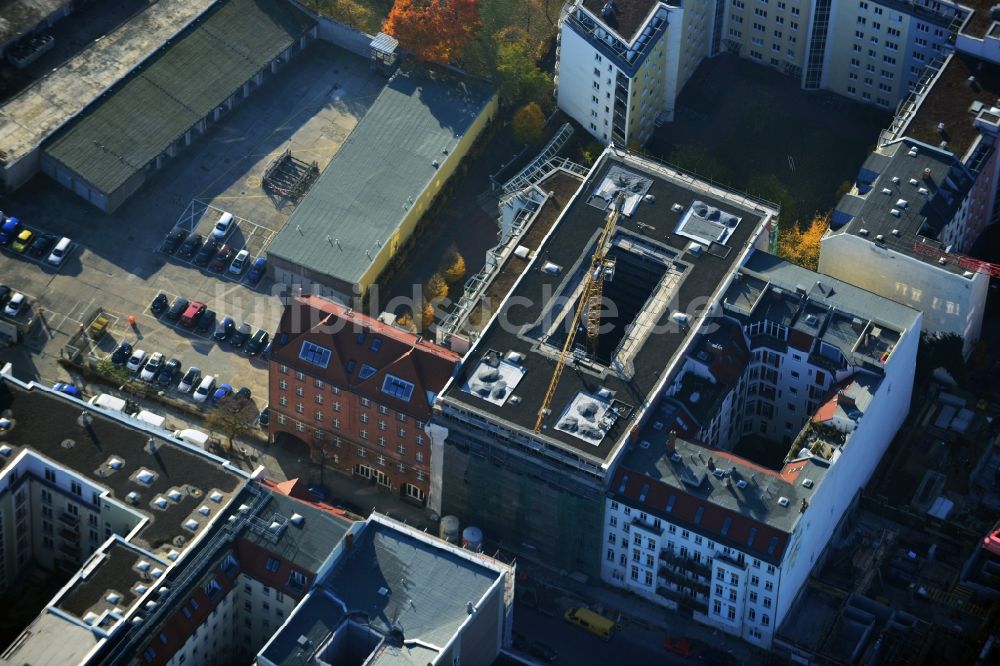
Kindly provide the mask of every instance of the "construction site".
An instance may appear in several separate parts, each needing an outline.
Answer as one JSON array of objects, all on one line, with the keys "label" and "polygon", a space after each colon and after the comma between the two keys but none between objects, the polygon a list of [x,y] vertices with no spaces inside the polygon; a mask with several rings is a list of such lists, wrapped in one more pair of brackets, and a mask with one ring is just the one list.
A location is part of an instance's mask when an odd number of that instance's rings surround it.
[{"label": "construction site", "polygon": [[998,406],[969,396],[956,389],[932,384],[921,403],[914,403],[912,425],[901,431],[875,478],[844,525],[775,641],[776,651],[796,660],[807,659],[812,663],[979,664],[979,648],[996,625],[1000,593],[999,558],[985,546],[984,537],[995,531],[1000,499],[1000,450],[998,446]]}]

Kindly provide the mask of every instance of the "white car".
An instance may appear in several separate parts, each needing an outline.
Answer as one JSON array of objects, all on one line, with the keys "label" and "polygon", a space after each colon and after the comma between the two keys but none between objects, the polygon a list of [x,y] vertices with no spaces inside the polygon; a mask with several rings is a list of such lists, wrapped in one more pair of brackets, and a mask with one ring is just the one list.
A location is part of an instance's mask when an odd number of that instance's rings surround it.
[{"label": "white car", "polygon": [[224,238],[228,233],[233,223],[233,214],[224,211],[214,226],[212,234],[215,238],[220,239]]},{"label": "white car", "polygon": [[144,366],[140,375],[140,379],[144,381],[152,381],[163,366],[164,360],[164,354],[157,352],[152,354],[149,360]]},{"label": "white car", "polygon": [[148,354],[143,350],[139,349],[134,351],[126,363],[126,369],[131,372],[137,372],[142,366]]},{"label": "white car", "polygon": [[229,272],[232,274],[238,275],[242,273],[246,265],[249,255],[248,250],[244,249],[238,252],[232,262],[229,268]]},{"label": "white car", "polygon": [[200,382],[201,378],[201,372],[199,368],[195,367],[190,367],[178,385],[177,390],[181,393],[189,393],[194,387],[196,382]]},{"label": "white car", "polygon": [[9,316],[17,316],[23,307],[24,307],[26,298],[24,294],[19,292],[14,292],[7,303],[4,309],[4,313]]},{"label": "white car", "polygon": [[208,375],[201,382],[194,392],[193,398],[195,402],[204,402],[212,395],[216,380],[214,376]]}]

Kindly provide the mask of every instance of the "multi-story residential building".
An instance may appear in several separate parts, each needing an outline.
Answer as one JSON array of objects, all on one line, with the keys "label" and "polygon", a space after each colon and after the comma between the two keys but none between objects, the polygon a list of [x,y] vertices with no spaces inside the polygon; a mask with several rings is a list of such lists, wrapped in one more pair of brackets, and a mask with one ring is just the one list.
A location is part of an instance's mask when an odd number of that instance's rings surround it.
[{"label": "multi-story residential building", "polygon": [[943,0],[716,0],[712,2],[649,0],[571,0],[564,10],[560,24],[556,88],[557,104],[600,141],[622,146],[647,139],[658,121],[672,121],[678,94],[703,59],[725,51],[777,69],[797,79],[804,89],[827,89],[856,100],[886,108],[894,108],[920,80],[922,69],[951,50],[950,36],[964,23],[978,23],[970,16],[988,14],[989,7],[968,8]]},{"label": "multi-story residential building", "polygon": [[[650,413],[651,403],[684,358],[711,304],[717,301],[753,248],[766,249],[777,214],[773,206],[688,177],[650,160],[610,147],[599,159],[531,259],[516,285],[478,338],[464,364],[437,401],[431,435],[445,446],[443,512],[483,529],[488,538],[562,568],[597,574],[600,570],[600,537],[605,493],[623,451]],[[581,292],[597,239],[615,199],[624,191],[626,195],[608,251],[615,263],[613,277],[602,290],[609,308],[595,348],[581,332],[536,432],[537,420]]]},{"label": "multi-story residential building", "polygon": [[821,242],[820,271],[923,311],[925,331],[957,334],[965,340],[967,352],[979,337],[990,276],[981,266],[954,253],[968,248],[970,218],[981,217],[985,209],[972,209],[972,191],[978,174],[959,161],[952,152],[907,138],[881,144],[862,166],[852,191],[843,197],[832,214],[830,230]]},{"label": "multi-story residential building", "polygon": [[[203,542],[226,520],[221,516],[243,491],[248,475],[200,449],[163,437],[163,432],[117,413],[110,413],[64,394],[15,380],[8,365],[0,374],[0,578],[0,591],[6,608],[16,607],[31,620],[0,657],[3,662],[77,664],[108,648],[127,629],[134,615],[159,599],[154,588],[196,557]],[[39,598],[39,579],[55,595],[40,607],[31,607]],[[5,616],[6,631],[23,629],[11,623],[12,614]]]},{"label": "multi-story residential building", "polygon": [[766,648],[861,487],[867,482],[909,410],[921,312],[759,252],[749,258],[723,296],[718,320],[711,320],[665,392],[655,414],[625,454],[609,488],[603,532],[602,579],[666,606],[690,608],[697,619]]},{"label": "multi-story residential building", "polygon": [[441,453],[425,430],[435,397],[454,372],[460,356],[421,337],[316,296],[293,298],[286,307],[274,337],[274,347],[269,364],[269,401],[272,416],[269,428],[272,439],[291,436],[307,443],[314,461],[349,475],[371,480],[404,498],[439,511],[440,505]]},{"label": "multi-story residential building", "polygon": [[624,146],[634,141],[643,142],[649,137],[658,119],[672,120],[675,99],[702,59],[719,46],[712,39],[717,10],[721,3],[671,2],[660,0],[629,0],[613,2],[598,0],[579,0],[566,6],[561,23],[556,82],[558,105],[602,142]]}]

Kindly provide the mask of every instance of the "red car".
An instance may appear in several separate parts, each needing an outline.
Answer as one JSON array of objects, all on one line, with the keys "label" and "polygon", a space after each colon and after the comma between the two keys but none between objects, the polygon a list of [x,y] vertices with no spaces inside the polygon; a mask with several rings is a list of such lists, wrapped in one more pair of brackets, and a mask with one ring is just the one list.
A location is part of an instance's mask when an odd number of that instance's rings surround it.
[{"label": "red car", "polygon": [[181,325],[187,328],[193,328],[199,319],[205,311],[207,307],[203,302],[194,301],[189,304],[182,316],[180,321]]},{"label": "red car", "polygon": [[679,639],[668,636],[663,639],[663,648],[669,652],[685,657],[691,657],[693,654],[693,648],[689,641],[685,639]]}]

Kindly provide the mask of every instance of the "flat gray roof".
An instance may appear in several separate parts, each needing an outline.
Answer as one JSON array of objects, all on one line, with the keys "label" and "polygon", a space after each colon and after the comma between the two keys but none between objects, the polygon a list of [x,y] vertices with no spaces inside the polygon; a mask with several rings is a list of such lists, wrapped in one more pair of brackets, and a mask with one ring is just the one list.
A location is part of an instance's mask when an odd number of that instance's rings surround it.
[{"label": "flat gray roof", "polygon": [[124,77],[218,0],[159,0],[111,33],[99,39],[51,73],[0,106],[0,153],[8,164],[18,161]]},{"label": "flat gray roof", "polygon": [[65,6],[71,4],[72,0],[8,0],[2,3],[2,17],[0,17],[0,48],[28,33],[55,12]]},{"label": "flat gray roof", "polygon": [[103,193],[112,193],[197,122],[209,114],[245,82],[291,45],[304,33],[310,22],[306,16],[282,0],[231,0],[222,3],[176,42],[156,56],[154,60],[45,149],[46,154],[77,174]]},{"label": "flat gray roof", "polygon": [[411,69],[395,73],[269,247],[268,254],[313,272],[355,285],[372,264],[372,259],[395,233],[413,201],[419,197],[439,173],[433,162],[444,162],[491,99],[494,91],[481,83],[462,80],[439,69]]}]

